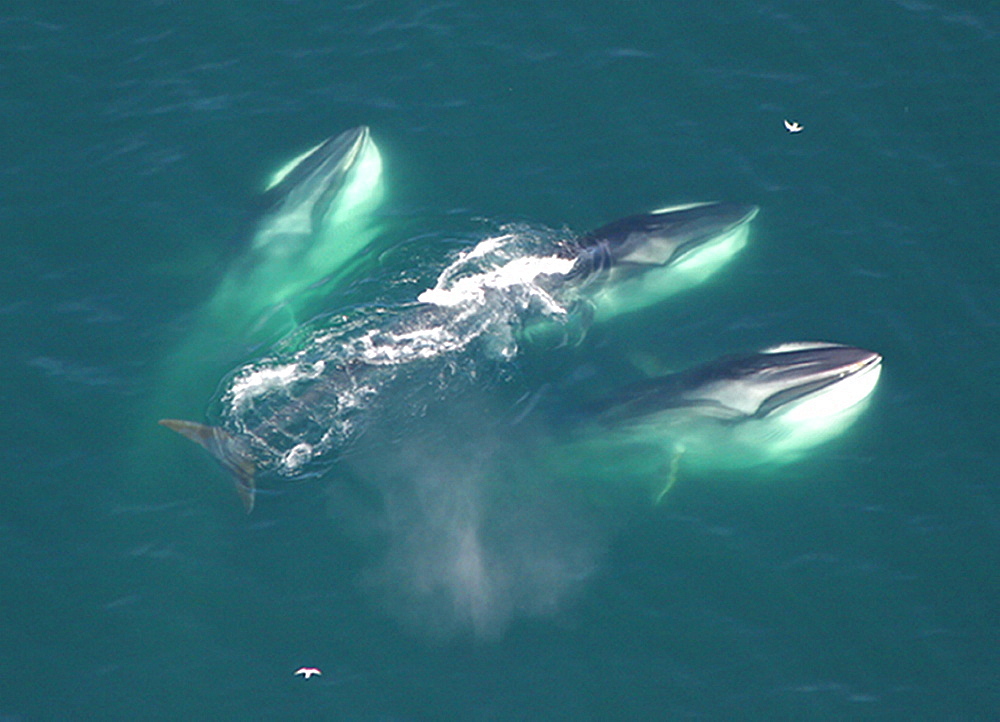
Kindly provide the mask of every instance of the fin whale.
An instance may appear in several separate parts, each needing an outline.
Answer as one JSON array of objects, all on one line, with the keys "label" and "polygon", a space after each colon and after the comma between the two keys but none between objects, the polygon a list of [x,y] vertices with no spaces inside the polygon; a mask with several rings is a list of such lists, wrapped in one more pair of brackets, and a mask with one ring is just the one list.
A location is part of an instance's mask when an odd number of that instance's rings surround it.
[{"label": "fin whale", "polygon": [[[657,301],[664,293],[680,290],[677,273],[689,284],[726,262],[745,240],[747,222],[757,213],[757,207],[715,203],[664,210],[622,219],[586,235],[581,243],[564,247],[559,255],[514,259],[501,269],[508,272],[521,261],[536,260],[530,268],[543,285],[554,290],[553,304],[559,296],[593,298],[599,310],[613,300],[616,311],[623,311],[622,298],[628,298],[633,309],[638,295],[639,306]],[[252,414],[252,423],[237,421],[226,429],[171,418],[160,423],[204,447],[231,475],[248,511],[252,508],[257,472],[274,468],[287,475],[294,472],[303,458],[313,458],[315,440],[326,438],[321,410],[338,406],[333,400],[374,372],[363,363],[344,366],[321,363],[309,366],[308,375],[321,366],[325,369],[309,380],[308,400],[296,391],[286,400],[280,397],[291,389],[283,386]],[[472,337],[487,331],[489,314],[466,298],[464,282],[496,284],[491,293],[514,303],[505,294],[521,295],[532,283],[526,279],[494,278],[491,273],[451,276],[448,267],[441,277],[454,282],[420,295],[416,306],[384,316],[375,338],[386,344],[396,337],[404,347],[408,342],[414,349],[384,349],[392,364],[448,353],[449,348],[463,349]],[[313,175],[314,150],[282,170],[277,186]],[[536,319],[527,334],[546,327],[563,328],[558,323]],[[477,285],[473,297],[489,297]],[[484,251],[472,252],[474,267]],[[281,365],[283,374],[299,365]],[[691,272],[685,264],[693,264],[698,273]]]},{"label": "fin whale", "polygon": [[594,321],[599,323],[622,314],[638,311],[678,292],[699,284],[726,264],[747,242],[749,225],[760,209],[754,205],[720,202],[707,202],[667,208],[623,218],[589,232],[580,239],[580,259],[569,279],[585,283],[584,292],[594,305]]},{"label": "fin whale", "polygon": [[331,280],[339,280],[359,264],[366,248],[379,232],[371,216],[382,198],[382,159],[368,128],[359,126],[326,140],[286,164],[272,177],[258,203],[258,216],[246,250],[226,273],[208,304],[208,314],[215,322],[243,335],[252,334],[280,309],[295,310],[316,286]]},{"label": "fin whale", "polygon": [[[295,310],[318,284],[338,281],[358,266],[377,231],[370,215],[382,197],[381,156],[364,125],[327,140],[293,159],[274,174],[260,201],[260,214],[246,254],[227,272],[205,310],[207,321],[171,363],[176,375],[190,368],[202,368],[206,349],[225,347],[225,339],[238,338],[250,347],[275,336],[272,326],[276,314]],[[590,232],[573,243],[565,271],[553,274],[551,282],[556,291],[582,296],[594,308],[593,320],[600,321],[646,307],[702,280],[726,263],[746,242],[749,221],[759,212],[756,206],[724,203],[700,203],[624,218]],[[159,423],[205,448],[231,475],[246,511],[252,511],[258,474],[275,463],[275,450],[267,443],[262,454],[256,430],[291,439],[284,426],[300,423],[307,400],[293,397],[287,407],[261,417],[259,429],[235,430],[167,417]],[[339,371],[328,371],[308,395],[333,394],[339,389]],[[439,312],[433,303],[406,317],[417,324]],[[298,445],[281,451],[281,459],[296,461]]]},{"label": "fin whale", "polygon": [[581,411],[549,461],[557,475],[563,465],[571,475],[601,483],[617,477],[656,479],[666,473],[673,479],[682,456],[684,465],[707,469],[732,469],[790,462],[800,458],[803,452],[843,432],[865,408],[880,376],[882,357],[873,351],[827,342],[795,342],[769,348],[756,353],[726,356],[694,368],[632,384]]},{"label": "fin whale", "polygon": [[[310,297],[322,286],[340,282],[364,262],[379,231],[373,213],[383,197],[382,158],[367,126],[358,126],[322,142],[283,165],[269,180],[255,206],[249,232],[241,239],[242,251],[224,272],[214,292],[195,317],[183,339],[162,362],[158,398],[153,401],[160,413],[177,405],[178,389],[208,391],[216,386],[218,377],[256,348],[269,345],[297,325],[299,313],[309,312]],[[247,512],[253,507],[255,466],[247,443],[222,429],[174,419],[165,419],[161,423],[204,447],[232,473]]]},{"label": "fin whale", "polygon": [[730,355],[691,369],[641,382],[623,389],[601,404],[600,416],[604,424],[634,428],[659,427],[673,422],[675,416],[704,419],[730,426],[757,422],[788,424],[793,432],[803,424],[809,425],[809,442],[816,430],[838,419],[841,413],[852,410],[873,392],[881,371],[881,356],[874,352],[850,346],[823,342],[795,342],[783,344],[752,354]]}]

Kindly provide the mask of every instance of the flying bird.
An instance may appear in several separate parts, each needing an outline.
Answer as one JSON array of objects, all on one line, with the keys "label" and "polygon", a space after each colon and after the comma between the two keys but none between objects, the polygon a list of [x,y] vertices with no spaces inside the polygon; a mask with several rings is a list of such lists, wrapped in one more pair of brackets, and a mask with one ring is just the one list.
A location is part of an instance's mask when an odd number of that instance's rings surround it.
[{"label": "flying bird", "polygon": [[786,119],[784,122],[785,127],[788,132],[793,133],[801,132],[804,128],[798,122],[792,121],[791,122]]},{"label": "flying bird", "polygon": [[322,675],[321,669],[313,668],[308,668],[304,667],[297,670],[294,674],[297,675],[304,675],[304,678],[307,679],[314,675]]}]

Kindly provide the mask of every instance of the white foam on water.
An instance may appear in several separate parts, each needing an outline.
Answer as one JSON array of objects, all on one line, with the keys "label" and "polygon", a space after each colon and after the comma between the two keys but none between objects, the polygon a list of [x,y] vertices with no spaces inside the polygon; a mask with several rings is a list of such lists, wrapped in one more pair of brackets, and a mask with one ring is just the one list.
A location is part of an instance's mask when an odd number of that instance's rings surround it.
[{"label": "white foam on water", "polygon": [[246,367],[233,380],[227,393],[228,404],[235,413],[241,413],[247,409],[253,400],[277,388],[284,388],[297,379],[301,372],[299,363],[290,363],[273,366],[255,367]]},{"label": "white foam on water", "polygon": [[[539,300],[546,313],[561,314],[567,311],[552,295],[536,284],[539,276],[568,274],[576,263],[576,259],[548,256],[516,258],[497,268],[480,273],[461,277],[453,281],[453,267],[449,267],[439,278],[434,288],[426,290],[418,296],[418,301],[443,306],[454,306],[471,303],[486,305],[488,290],[508,291],[516,288],[524,291],[530,297]],[[464,263],[469,257],[459,259],[456,264]],[[478,254],[470,257],[477,258],[483,254]]]}]

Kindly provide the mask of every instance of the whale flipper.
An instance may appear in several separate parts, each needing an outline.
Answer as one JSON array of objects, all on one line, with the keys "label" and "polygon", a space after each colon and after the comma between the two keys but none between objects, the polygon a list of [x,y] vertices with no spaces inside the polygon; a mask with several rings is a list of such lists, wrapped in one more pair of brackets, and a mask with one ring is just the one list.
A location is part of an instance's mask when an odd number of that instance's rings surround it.
[{"label": "whale flipper", "polygon": [[202,446],[226,469],[233,475],[237,491],[248,514],[252,511],[254,504],[256,466],[244,443],[221,428],[189,421],[173,419],[161,419],[159,423]]},{"label": "whale flipper", "polygon": [[675,449],[668,468],[665,469],[666,480],[663,487],[655,497],[653,502],[655,506],[660,504],[664,497],[674,485],[677,480],[678,470],[681,458],[684,453],[684,446],[679,446]]}]

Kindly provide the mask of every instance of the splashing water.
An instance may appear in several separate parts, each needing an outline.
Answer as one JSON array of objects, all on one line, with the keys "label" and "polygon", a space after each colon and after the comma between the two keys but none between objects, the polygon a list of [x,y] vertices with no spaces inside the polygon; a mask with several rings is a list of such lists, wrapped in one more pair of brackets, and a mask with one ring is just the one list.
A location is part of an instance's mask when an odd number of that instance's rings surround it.
[{"label": "splashing water", "polygon": [[384,395],[395,394],[393,408],[398,414],[400,394],[408,399],[412,415],[448,395],[453,395],[517,355],[520,332],[529,323],[542,321],[559,326],[569,321],[578,298],[574,285],[563,283],[579,263],[574,247],[563,235],[511,226],[500,234],[461,252],[440,274],[434,286],[418,295],[417,302],[397,306],[354,308],[297,333],[268,358],[243,366],[232,375],[219,401],[222,427],[248,441],[260,469],[272,469],[284,476],[297,476],[308,470],[312,462],[322,462],[341,452],[385,412]]}]

